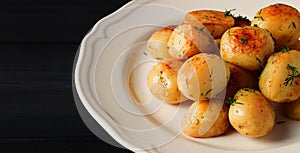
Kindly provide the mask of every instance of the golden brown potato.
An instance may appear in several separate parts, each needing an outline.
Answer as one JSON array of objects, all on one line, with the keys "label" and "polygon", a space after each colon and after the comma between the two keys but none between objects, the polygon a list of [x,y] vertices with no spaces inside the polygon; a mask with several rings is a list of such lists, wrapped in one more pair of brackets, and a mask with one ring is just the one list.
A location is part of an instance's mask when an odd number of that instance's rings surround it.
[{"label": "golden brown potato", "polygon": [[213,54],[204,53],[200,53],[190,58],[186,61],[184,63],[181,67],[178,72],[178,85],[179,89],[185,97],[195,101],[204,100],[210,99],[210,98],[215,96],[224,90],[230,77],[230,70],[228,65],[218,56]]},{"label": "golden brown potato", "polygon": [[218,11],[214,10],[197,10],[195,11],[189,12],[186,14],[185,21],[197,21],[202,23],[208,30],[215,39],[221,38],[222,35],[226,30],[234,25],[234,21],[233,17],[229,15],[225,15],[225,12]]},{"label": "golden brown potato", "polygon": [[269,101],[258,91],[253,89],[245,88],[240,90],[235,94],[235,98],[231,99],[231,105],[229,109],[229,120],[234,129],[235,129],[241,134],[245,136],[252,137],[260,137],[265,135],[269,133],[273,128],[275,124],[275,113],[273,108]]},{"label": "golden brown potato", "polygon": [[[229,126],[228,115],[228,107],[225,103],[224,105],[222,100],[212,99],[213,100],[208,101],[210,100],[197,101],[192,104],[186,112],[181,124],[184,133],[189,136],[199,138],[204,138],[217,136],[222,134],[226,132]],[[214,113],[216,114],[207,114],[208,108],[211,107],[215,107],[209,105],[221,105],[220,109],[216,109]]]},{"label": "golden brown potato", "polygon": [[254,89],[258,88],[258,76],[253,72],[248,71],[237,66],[233,64],[229,63],[230,71],[230,78],[226,88],[226,94],[225,99],[228,99],[229,97],[233,97],[238,90],[242,88],[250,88]]},{"label": "golden brown potato", "polygon": [[261,28],[266,29],[270,32],[275,40],[276,40],[277,48],[281,46],[290,46],[296,42],[300,36],[300,15],[298,10],[297,9],[285,4],[274,4],[263,8],[257,12],[251,24],[253,26],[257,26]]},{"label": "golden brown potato", "polygon": [[160,62],[151,69],[148,75],[148,87],[153,95],[160,100],[171,104],[177,104],[181,102],[186,100],[186,99],[181,93],[178,88],[177,81],[177,75],[176,73],[170,66],[163,62]]},{"label": "golden brown potato", "polygon": [[185,21],[184,23],[176,27],[171,35],[168,43],[168,47],[170,56],[176,59],[186,59],[191,57],[196,54],[201,53],[199,52],[206,53],[219,54],[219,48],[214,39],[211,35],[210,33],[203,24],[197,21]]},{"label": "golden brown potato", "polygon": [[283,105],[283,109],[284,113],[287,117],[292,118],[290,119],[300,120],[300,99],[297,100],[289,103],[285,103],[281,105]]},{"label": "golden brown potato", "polygon": [[270,55],[274,52],[274,42],[270,34],[265,30],[255,27],[248,26],[246,27],[235,27],[231,28],[225,33],[223,35],[221,39],[220,52],[221,55],[224,60],[234,64],[248,70],[252,71],[260,69],[267,60]]},{"label": "golden brown potato", "polygon": [[300,80],[299,76],[300,62],[300,52],[295,50],[291,50],[287,52],[280,52],[276,53],[269,58],[267,63],[260,77],[259,83],[259,87],[264,96],[272,101],[280,103],[281,102],[289,102],[297,100],[300,96]]},{"label": "golden brown potato", "polygon": [[177,59],[186,59],[200,52],[199,48],[195,45],[192,38],[193,28],[190,24],[183,24],[178,26],[177,26],[172,33],[169,39],[168,44],[168,52],[171,57]]},{"label": "golden brown potato", "polygon": [[153,33],[151,37],[149,39],[147,43],[147,47],[150,55],[154,58],[159,59],[167,59],[171,58],[168,52],[168,42],[171,35],[175,27],[169,26],[170,27],[165,27],[160,29]]}]

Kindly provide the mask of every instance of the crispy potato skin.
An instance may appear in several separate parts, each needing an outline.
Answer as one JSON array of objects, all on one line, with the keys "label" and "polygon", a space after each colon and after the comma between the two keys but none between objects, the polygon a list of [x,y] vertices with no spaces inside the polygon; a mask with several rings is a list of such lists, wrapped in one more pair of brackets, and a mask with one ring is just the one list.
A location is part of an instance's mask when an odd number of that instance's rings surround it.
[{"label": "crispy potato skin", "polygon": [[270,34],[266,31],[257,27],[245,26],[247,27],[235,27],[231,28],[226,32],[223,35],[221,39],[220,50],[221,55],[224,60],[234,64],[248,70],[252,71],[260,69],[267,60],[270,55],[274,52],[274,42]]},{"label": "crispy potato skin", "polygon": [[277,47],[277,48],[281,46],[291,46],[297,41],[300,36],[300,15],[297,9],[285,4],[274,4],[261,9],[256,14],[251,24],[253,26],[257,26],[261,28],[266,29],[270,32],[276,41]]},{"label": "crispy potato skin", "polygon": [[147,47],[150,55],[154,58],[161,59],[167,59],[171,58],[171,57],[168,52],[168,42],[171,35],[174,29],[171,27],[165,27],[158,30],[152,34],[147,43]]},{"label": "crispy potato skin", "polygon": [[186,98],[182,96],[182,95],[178,88],[177,81],[177,75],[176,73],[170,66],[163,62],[161,62],[154,66],[148,74],[147,83],[148,81],[148,87],[153,95],[160,100],[170,104],[177,104],[181,102],[186,100]]},{"label": "crispy potato skin", "polygon": [[239,90],[235,95],[236,102],[239,104],[232,105],[230,106],[228,116],[229,114],[229,120],[234,129],[235,129],[241,134],[245,136],[252,137],[260,137],[268,134],[273,128],[275,124],[275,114],[274,110],[272,106],[269,102],[259,91],[247,88]]},{"label": "crispy potato skin", "polygon": [[300,122],[300,97],[298,100],[288,103],[282,104],[283,106],[283,110],[285,115],[290,118],[295,120],[299,120]]},{"label": "crispy potato skin", "polygon": [[[212,103],[212,102],[208,100],[204,100],[202,101],[198,101],[194,102],[186,112],[181,124],[184,133],[189,136],[197,138],[204,138],[217,136],[222,134],[226,132],[229,127],[228,112],[228,105],[224,104],[217,117],[217,118],[212,126],[206,133],[202,134],[200,133],[200,129],[204,122],[208,120],[215,120],[210,116],[206,115],[206,110],[207,112],[210,103]],[[218,102],[223,103],[222,101],[218,101]]]},{"label": "crispy potato skin", "polygon": [[[259,87],[264,96],[271,100],[271,101],[279,103],[285,102],[289,102],[297,100],[300,96],[300,80],[299,78],[295,78],[295,79],[290,86],[290,83],[286,85],[283,84],[287,81],[284,80],[289,77],[289,74],[292,74],[292,71],[287,69],[288,64],[295,67],[299,70],[300,68],[300,52],[295,50],[291,50],[287,52],[279,52],[274,54],[269,58],[267,63],[262,73],[261,74],[259,82]],[[298,73],[294,75],[298,75],[300,73]]]},{"label": "crispy potato skin", "polygon": [[181,67],[178,72],[178,76],[177,80],[179,89],[185,97],[195,101],[202,100],[206,100],[211,98],[222,92],[225,88],[230,77],[230,70],[228,66],[219,56],[211,54],[204,53],[200,53],[190,58],[186,61],[184,63]]},{"label": "crispy potato skin", "polygon": [[225,16],[225,12],[218,11],[214,10],[195,10],[197,11],[188,12],[185,17],[185,21],[196,21],[200,22],[206,27],[213,37],[213,38],[217,39],[221,37],[224,32],[229,28],[233,26],[235,22],[232,16]]}]

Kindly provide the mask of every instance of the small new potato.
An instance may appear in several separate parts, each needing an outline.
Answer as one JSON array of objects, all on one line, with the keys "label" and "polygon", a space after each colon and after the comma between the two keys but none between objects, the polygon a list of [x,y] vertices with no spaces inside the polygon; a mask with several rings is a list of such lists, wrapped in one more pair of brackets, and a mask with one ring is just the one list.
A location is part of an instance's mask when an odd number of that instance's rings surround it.
[{"label": "small new potato", "polygon": [[177,80],[179,89],[186,98],[196,101],[203,100],[207,100],[213,97],[222,92],[225,88],[230,77],[230,70],[228,64],[223,61],[219,56],[212,54],[204,53],[200,53],[195,55],[184,62],[184,63],[180,68],[178,72]]},{"label": "small new potato", "polygon": [[281,104],[283,105],[283,109],[284,113],[287,117],[292,118],[290,119],[300,120],[300,97],[298,100],[288,103]]},{"label": "small new potato", "polygon": [[160,59],[167,59],[171,58],[171,57],[168,52],[168,42],[171,35],[174,30],[175,27],[169,26],[168,27],[164,27],[154,32],[149,39],[147,43],[147,48],[149,52],[149,53],[153,58]]},{"label": "small new potato", "polygon": [[277,103],[288,102],[294,101],[300,98],[300,80],[299,76],[300,62],[300,52],[295,50],[291,50],[287,52],[279,52],[274,54],[269,58],[267,63],[260,77],[259,83],[259,87],[263,95],[272,101]]},{"label": "small new potato", "polygon": [[270,55],[274,52],[274,42],[269,32],[260,28],[256,27],[247,26],[245,27],[235,27],[231,28],[224,33],[221,39],[220,50],[221,55],[224,60],[234,64],[243,68],[250,71],[259,70],[267,60]]},{"label": "small new potato", "polygon": [[[218,100],[214,99],[215,100],[209,100],[197,101],[192,104],[188,109],[185,114],[183,119],[182,120],[181,125],[183,129],[183,131],[186,135],[197,138],[204,138],[217,136],[222,134],[226,132],[229,126],[228,115],[228,105],[224,104],[222,100]],[[220,109],[212,109],[216,112],[211,112],[217,114],[207,114],[209,107],[215,107],[209,105],[221,105]]]},{"label": "small new potato", "polygon": [[229,114],[229,120],[234,129],[244,136],[253,137],[261,137],[267,135],[273,128],[275,124],[275,113],[273,108],[269,101],[257,90],[247,88],[243,88],[238,91],[235,95],[231,102],[231,107],[230,105],[228,116]]},{"label": "small new potato", "polygon": [[171,57],[177,59],[187,59],[199,53],[208,53],[219,54],[219,50],[218,46],[215,41],[215,40],[211,35],[210,33],[203,24],[197,21],[185,21],[184,23],[176,27],[170,37],[168,44],[168,50]]},{"label": "small new potato", "polygon": [[232,16],[228,15],[226,17],[225,12],[224,12],[213,10],[195,10],[197,11],[188,12],[185,17],[185,21],[197,21],[202,23],[207,29],[215,39],[221,38],[222,34],[228,29],[233,26],[234,26],[235,22],[234,18]]},{"label": "small new potato", "polygon": [[276,41],[277,48],[281,46],[291,46],[299,39],[300,35],[300,15],[298,10],[297,9],[285,4],[273,4],[259,10],[252,21],[251,25],[253,26],[257,26],[263,29],[267,29],[272,35],[273,37]]},{"label": "small new potato", "polygon": [[192,37],[193,34],[192,33],[193,27],[189,24],[183,24],[178,26],[177,26],[172,33],[169,39],[168,44],[168,52],[171,57],[177,59],[186,59],[200,52],[199,48],[194,43]]},{"label": "small new potato", "polygon": [[177,75],[175,71],[167,64],[163,62],[159,62],[157,65],[153,66],[153,67],[148,74],[147,83],[148,81],[148,87],[153,95],[160,100],[170,104],[177,104],[181,102],[186,100],[186,99],[181,93],[178,88],[177,81]]}]

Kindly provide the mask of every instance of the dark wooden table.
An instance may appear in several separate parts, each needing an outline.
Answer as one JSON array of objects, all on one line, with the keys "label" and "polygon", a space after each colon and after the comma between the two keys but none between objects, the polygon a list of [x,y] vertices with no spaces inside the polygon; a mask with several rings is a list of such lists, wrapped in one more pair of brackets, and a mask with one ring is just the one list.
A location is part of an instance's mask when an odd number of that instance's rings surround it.
[{"label": "dark wooden table", "polygon": [[55,153],[122,152],[131,152],[124,149],[120,149],[110,145],[102,141],[91,132],[82,121],[75,105],[72,90],[72,69],[75,56],[78,47],[82,39],[88,31],[98,20],[111,13],[129,1],[129,0],[60,0],[6,0],[0,2],[0,99],[0,153],[13,152]]}]

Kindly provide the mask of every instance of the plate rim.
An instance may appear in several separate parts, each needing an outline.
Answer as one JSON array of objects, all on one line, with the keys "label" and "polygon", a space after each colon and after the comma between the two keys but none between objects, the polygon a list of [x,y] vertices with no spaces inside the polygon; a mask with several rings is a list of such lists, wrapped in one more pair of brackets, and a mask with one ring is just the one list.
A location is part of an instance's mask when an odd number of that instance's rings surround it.
[{"label": "plate rim", "polygon": [[76,65],[74,71],[74,82],[78,96],[79,96],[80,100],[85,108],[89,113],[97,122],[100,126],[102,126],[105,131],[115,140],[120,144],[128,149],[132,151],[141,150],[143,148],[139,148],[131,144],[127,143],[114,129],[102,116],[98,114],[96,110],[88,103],[86,97],[83,92],[79,77],[80,68],[81,64],[83,61],[83,57],[86,53],[82,50],[84,49],[86,44],[85,43],[95,32],[96,31],[98,26],[106,20],[122,11],[124,9],[131,6],[131,5],[135,5],[133,4],[140,1],[137,0],[131,0],[113,12],[97,21],[93,26],[87,33],[82,40],[78,49],[79,54],[78,55]]}]

